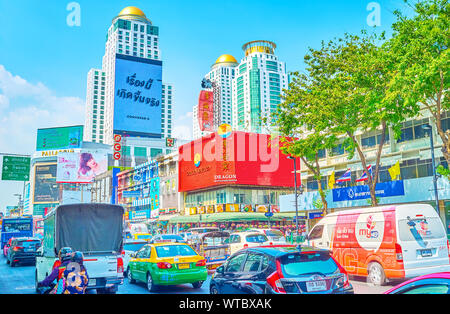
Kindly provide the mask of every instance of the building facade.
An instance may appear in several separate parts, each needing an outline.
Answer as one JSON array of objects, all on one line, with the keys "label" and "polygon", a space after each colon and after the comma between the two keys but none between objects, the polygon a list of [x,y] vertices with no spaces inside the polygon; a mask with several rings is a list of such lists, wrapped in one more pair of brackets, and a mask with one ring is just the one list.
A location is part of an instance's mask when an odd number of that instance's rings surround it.
[{"label": "building facade", "polygon": [[[88,74],[85,127],[85,140],[113,145],[115,104],[116,62],[118,57],[143,63],[147,62],[162,65],[159,43],[159,28],[152,23],[141,10],[135,7],[126,7],[113,19],[106,36],[105,52],[102,62],[102,69],[91,69]],[[161,95],[161,121],[155,123],[161,123],[161,135],[156,138],[137,137],[129,138],[127,149],[133,151],[137,149],[141,154],[144,146],[148,154],[146,162],[153,157],[151,151],[160,150],[164,153],[166,138],[172,138],[172,120],[173,96],[174,90],[171,84],[163,83]],[[133,155],[126,151],[124,155]]]},{"label": "building facade", "polygon": [[281,102],[282,90],[288,88],[289,81],[285,63],[280,61],[275,54],[276,44],[272,42],[262,40],[260,41],[253,41],[243,45],[245,56],[236,68],[235,78],[233,79],[232,94],[232,113],[233,119],[232,126],[234,130],[259,133],[270,133],[271,115],[276,109]]},{"label": "building facade", "polygon": [[[219,90],[220,100],[219,99],[220,107],[220,112],[218,114],[220,118],[220,122],[232,125],[232,83],[235,76],[235,69],[238,63],[234,57],[228,54],[224,54],[217,59],[215,63],[211,66],[211,70],[205,76],[205,78],[215,84],[217,89]],[[198,112],[198,105],[195,105],[193,109],[193,139],[197,139],[209,134],[211,134],[211,132],[201,130],[199,125]]]}]

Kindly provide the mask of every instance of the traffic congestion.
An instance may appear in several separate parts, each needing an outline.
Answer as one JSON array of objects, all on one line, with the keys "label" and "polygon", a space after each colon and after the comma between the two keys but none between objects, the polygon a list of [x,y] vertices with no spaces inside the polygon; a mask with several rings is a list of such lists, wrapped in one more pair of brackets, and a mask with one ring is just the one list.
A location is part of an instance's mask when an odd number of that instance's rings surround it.
[{"label": "traffic congestion", "polygon": [[[408,205],[408,213],[415,211],[414,220],[409,217],[402,218],[403,207],[375,209],[366,213],[372,217],[379,212],[405,223],[409,228],[401,228],[401,224],[391,222],[399,227],[398,231],[390,230],[391,238],[384,236],[384,243],[376,243],[354,226],[349,226],[344,235],[338,220],[350,223],[353,212],[346,212],[348,219],[342,220],[331,214],[320,221],[301,242],[277,229],[251,229],[237,232],[211,227],[195,227],[178,234],[151,234],[145,224],[125,224],[123,220],[123,207],[104,204],[75,204],[60,206],[44,218],[44,228],[36,228],[37,224],[32,218],[3,219],[1,232],[3,258],[8,268],[1,268],[0,273],[5,274],[12,269],[23,267],[30,275],[25,286],[34,286],[33,294],[79,293],[115,294],[145,288],[150,293],[241,294],[343,294],[365,293],[448,293],[450,264],[448,242],[443,234],[444,227],[436,218],[435,211],[422,205]],[[383,248],[375,254],[367,245],[377,245]],[[333,242],[329,248],[319,245],[328,238]],[[432,244],[432,249],[421,249],[424,240]],[[318,229],[325,229],[335,234],[322,234],[320,238]],[[362,258],[351,259],[346,251]],[[370,233],[386,231],[373,228]],[[387,264],[391,255],[393,264]],[[409,251],[419,252],[408,255]],[[363,243],[359,235],[364,235]],[[95,221],[95,225],[86,222]],[[425,222],[429,227],[423,228]]]}]

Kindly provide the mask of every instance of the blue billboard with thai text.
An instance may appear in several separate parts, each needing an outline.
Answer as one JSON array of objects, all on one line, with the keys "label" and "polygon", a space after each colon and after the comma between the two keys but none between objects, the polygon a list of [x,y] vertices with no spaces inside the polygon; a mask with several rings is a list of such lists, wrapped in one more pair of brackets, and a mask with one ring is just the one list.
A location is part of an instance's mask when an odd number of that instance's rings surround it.
[{"label": "blue billboard with thai text", "polygon": [[116,54],[115,75],[114,117],[114,133],[124,135],[144,137],[160,138],[162,133],[161,126],[161,118],[162,112],[161,108],[162,94],[162,62],[160,61],[128,56]]}]

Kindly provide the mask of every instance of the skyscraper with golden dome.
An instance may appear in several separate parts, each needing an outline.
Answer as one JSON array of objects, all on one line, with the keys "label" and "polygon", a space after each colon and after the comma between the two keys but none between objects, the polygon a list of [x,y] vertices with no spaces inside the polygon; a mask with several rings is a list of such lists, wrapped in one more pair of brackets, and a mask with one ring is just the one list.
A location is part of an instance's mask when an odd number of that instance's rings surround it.
[{"label": "skyscraper with golden dome", "polygon": [[[219,114],[221,123],[232,124],[232,82],[235,76],[235,69],[238,64],[237,60],[231,55],[225,54],[220,56],[212,66],[210,72],[204,76],[205,78],[217,84],[220,89],[220,105],[221,111]],[[211,133],[206,131],[201,131],[198,118],[198,104],[193,107],[193,138],[196,139]]]},{"label": "skyscraper with golden dome", "polygon": [[[130,159],[126,166],[132,166],[146,161],[150,158],[162,153],[170,152],[165,145],[165,139],[172,136],[172,122],[173,88],[171,84],[161,82],[162,61],[159,45],[159,30],[140,8],[130,6],[125,8],[113,19],[106,36],[105,53],[103,57],[101,69],[91,69],[88,74],[86,108],[85,133],[85,140],[108,144],[112,144],[115,131],[117,132],[117,121],[129,119],[128,125],[133,126],[147,119],[151,121],[148,132],[152,136],[146,136],[145,132],[139,133],[130,131],[131,136],[127,136],[127,142],[124,148],[124,157]],[[149,110],[148,114],[135,114],[125,113],[123,117],[119,117],[121,112],[117,110],[118,102],[118,93],[124,90],[127,85],[127,92],[133,92],[133,96],[128,98],[123,97],[119,100],[125,99],[134,105],[143,105],[148,104]],[[140,90],[125,84],[125,79],[135,81],[145,81],[155,92],[151,96],[143,94],[148,91],[144,87]],[[121,74],[125,70],[127,75],[119,78]],[[133,156],[135,151],[139,151],[139,156]],[[150,79],[154,80],[153,84],[149,83]],[[159,76],[155,74],[159,71]]]}]

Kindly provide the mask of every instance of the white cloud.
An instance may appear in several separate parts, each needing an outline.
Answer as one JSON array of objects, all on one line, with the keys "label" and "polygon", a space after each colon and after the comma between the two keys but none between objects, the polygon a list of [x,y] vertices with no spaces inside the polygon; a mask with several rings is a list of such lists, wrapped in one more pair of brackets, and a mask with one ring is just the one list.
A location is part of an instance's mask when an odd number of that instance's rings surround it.
[{"label": "white cloud", "polygon": [[59,97],[52,91],[42,83],[33,84],[22,78],[7,71],[3,65],[0,65],[0,152],[27,154],[32,154],[35,148],[37,128],[42,128],[84,124],[84,100],[78,97]]},{"label": "white cloud", "polygon": [[192,127],[188,125],[182,125],[178,124],[174,127],[173,132],[173,137],[178,139],[187,140],[192,140],[193,138],[193,136]]}]

